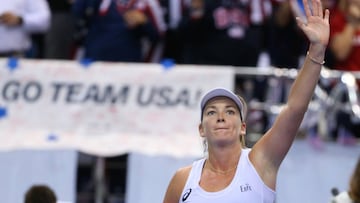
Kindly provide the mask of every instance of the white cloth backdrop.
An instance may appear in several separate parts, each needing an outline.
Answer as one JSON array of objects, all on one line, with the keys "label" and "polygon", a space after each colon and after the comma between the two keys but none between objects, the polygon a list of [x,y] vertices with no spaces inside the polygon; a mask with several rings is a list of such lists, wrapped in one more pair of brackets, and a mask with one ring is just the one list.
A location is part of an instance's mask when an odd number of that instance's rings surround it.
[{"label": "white cloth backdrop", "polygon": [[77,157],[77,152],[74,150],[17,150],[19,151],[3,152],[0,153],[0,189],[1,203],[24,203],[24,193],[34,184],[45,184],[51,187],[57,195],[58,200],[71,202],[75,202],[76,192],[76,181]]},{"label": "white cloth backdrop", "polygon": [[[5,112],[5,116],[0,116],[0,150],[57,148],[58,149],[70,148],[79,150],[86,153],[103,156],[111,156],[135,151],[147,154],[164,154],[176,156],[192,155],[202,153],[197,150],[199,145],[192,135],[196,132],[200,117],[199,101],[205,92],[215,87],[234,88],[234,67],[179,65],[170,68],[161,64],[117,63],[94,62],[87,66],[73,61],[39,60],[30,60],[8,61],[0,58],[0,111]],[[193,150],[185,149],[191,146]]]},{"label": "white cloth backdrop", "polygon": [[[331,189],[336,186],[340,191],[346,190],[350,176],[355,166],[357,159],[360,155],[360,147],[346,147],[333,143],[326,144],[322,150],[315,149],[306,141],[297,140],[294,144],[283,163],[279,172],[277,188],[277,203],[325,203],[329,202],[331,195]],[[134,153],[129,156],[128,168],[127,191],[127,203],[162,202],[167,186],[172,176],[177,168],[190,164],[196,157],[177,158],[166,156],[151,156]]]},{"label": "white cloth backdrop", "polygon": [[[195,156],[201,154],[201,143],[199,137],[194,137],[200,117],[199,106],[201,95],[210,89],[219,86],[230,89],[234,88],[234,67],[190,66],[186,65],[169,67],[161,64],[107,63],[97,62],[89,64],[81,64],[75,61],[52,60],[0,59],[0,187],[1,203],[22,203],[23,194],[30,185],[37,183],[47,183],[55,190],[61,200],[75,202],[75,195],[77,158],[76,151],[102,156],[109,156],[132,152],[140,152],[148,155]],[[29,151],[11,151],[25,149]],[[60,151],[47,151],[51,149]]]}]

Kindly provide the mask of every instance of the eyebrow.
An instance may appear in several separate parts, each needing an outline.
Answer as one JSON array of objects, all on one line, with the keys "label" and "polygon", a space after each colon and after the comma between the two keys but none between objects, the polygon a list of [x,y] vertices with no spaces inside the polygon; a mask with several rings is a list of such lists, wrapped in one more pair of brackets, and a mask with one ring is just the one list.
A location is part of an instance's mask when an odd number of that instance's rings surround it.
[{"label": "eyebrow", "polygon": [[[216,109],[216,106],[214,105],[210,105],[208,106],[203,110],[212,109]],[[225,109],[231,108],[238,109],[236,105],[228,105],[224,107],[226,108]]]}]

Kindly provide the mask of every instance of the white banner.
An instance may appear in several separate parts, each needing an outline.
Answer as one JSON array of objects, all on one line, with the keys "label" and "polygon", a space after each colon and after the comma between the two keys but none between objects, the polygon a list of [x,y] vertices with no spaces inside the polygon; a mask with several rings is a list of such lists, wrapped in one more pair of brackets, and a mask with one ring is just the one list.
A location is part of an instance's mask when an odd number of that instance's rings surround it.
[{"label": "white banner", "polygon": [[232,89],[234,84],[234,70],[229,67],[182,66],[178,65],[170,68],[157,64],[111,63],[93,63],[89,65],[85,65],[72,61],[26,60],[13,61],[5,59],[0,59],[0,150],[32,148],[74,148],[92,154],[109,156],[132,151],[154,154],[165,154],[178,156],[197,155],[202,152],[200,139],[198,135],[198,126],[200,118],[199,101],[203,93],[211,88],[219,86]]}]

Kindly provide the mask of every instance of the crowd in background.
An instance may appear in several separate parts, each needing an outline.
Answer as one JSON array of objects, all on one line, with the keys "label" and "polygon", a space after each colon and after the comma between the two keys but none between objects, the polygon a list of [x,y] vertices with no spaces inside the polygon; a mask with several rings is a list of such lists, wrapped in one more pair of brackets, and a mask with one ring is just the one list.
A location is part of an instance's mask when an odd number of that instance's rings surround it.
[{"label": "crowd in background", "polygon": [[[0,58],[10,56],[43,59],[54,59],[102,61],[159,63],[164,59],[169,59],[178,64],[225,65],[244,67],[272,66],[283,68],[299,68],[306,53],[308,43],[296,24],[295,17],[304,15],[301,0],[137,0],[4,0],[0,6]],[[360,0],[322,0],[325,7],[330,9],[331,38],[324,65],[330,69],[355,71],[360,69]],[[236,82],[237,92],[241,92],[245,99],[263,101],[267,100],[267,86],[270,81],[266,78],[245,78],[237,75]],[[346,128],[348,134],[360,136],[360,122],[348,113],[340,112],[337,116],[338,124],[331,133],[334,140],[338,137],[339,129]],[[281,92],[277,102],[282,102],[286,94],[287,82],[279,86]],[[333,81],[325,87],[331,89],[335,83]],[[342,101],[348,100],[344,94]]]}]

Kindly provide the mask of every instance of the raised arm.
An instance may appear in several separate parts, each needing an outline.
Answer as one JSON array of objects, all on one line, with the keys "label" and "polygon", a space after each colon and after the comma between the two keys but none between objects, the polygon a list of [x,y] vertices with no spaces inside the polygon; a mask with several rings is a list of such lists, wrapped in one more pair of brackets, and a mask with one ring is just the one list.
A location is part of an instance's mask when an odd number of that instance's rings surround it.
[{"label": "raised arm", "polygon": [[273,126],[269,130],[254,146],[249,158],[266,184],[273,189],[275,189],[277,171],[293,142],[313,94],[315,87],[317,84],[329,38],[329,11],[326,9],[324,13],[320,0],[311,0],[311,5],[309,5],[308,0],[303,0],[307,20],[304,23],[301,18],[297,18],[298,25],[303,31],[310,42],[309,50],[304,62],[303,66],[300,70],[298,75],[292,86],[287,103],[275,121]]}]

